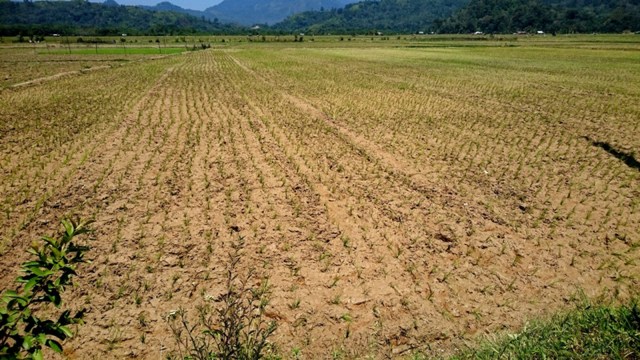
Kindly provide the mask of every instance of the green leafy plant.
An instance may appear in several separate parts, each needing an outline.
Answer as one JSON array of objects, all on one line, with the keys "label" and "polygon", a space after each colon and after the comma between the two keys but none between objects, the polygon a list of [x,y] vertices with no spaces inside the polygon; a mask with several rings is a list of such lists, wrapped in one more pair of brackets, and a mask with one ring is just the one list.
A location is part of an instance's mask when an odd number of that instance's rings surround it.
[{"label": "green leafy plant", "polygon": [[172,311],[167,318],[168,323],[178,348],[168,357],[180,359],[196,359],[201,360],[220,359],[258,360],[265,357],[271,346],[267,339],[276,331],[276,322],[268,321],[264,317],[265,309],[269,301],[269,286],[266,280],[258,286],[250,287],[250,282],[255,274],[251,271],[245,276],[238,275],[237,267],[240,260],[243,241],[241,239],[232,245],[226,276],[226,289],[219,297],[204,296],[208,303],[198,308],[198,320],[192,325],[188,319],[187,312],[183,309]]},{"label": "green leafy plant", "polygon": [[76,244],[75,237],[88,232],[88,222],[77,222],[63,219],[62,224],[64,229],[58,237],[43,237],[44,244],[34,243],[28,251],[37,258],[21,264],[22,274],[15,281],[20,284],[17,290],[7,290],[1,295],[0,316],[0,359],[43,359],[43,347],[47,347],[60,354],[63,349],[61,343],[74,335],[69,325],[82,323],[85,310],[81,310],[72,315],[71,310],[63,310],[56,320],[37,315],[48,305],[52,304],[59,309],[63,302],[61,296],[65,288],[72,285],[72,278],[77,275],[76,270],[79,264],[87,262],[84,256],[89,247]]}]

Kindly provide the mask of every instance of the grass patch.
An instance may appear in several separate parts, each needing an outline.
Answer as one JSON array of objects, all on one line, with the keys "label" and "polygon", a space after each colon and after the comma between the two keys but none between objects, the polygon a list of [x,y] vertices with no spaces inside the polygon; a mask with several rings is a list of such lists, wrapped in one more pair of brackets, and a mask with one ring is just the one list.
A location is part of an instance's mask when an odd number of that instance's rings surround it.
[{"label": "grass patch", "polygon": [[567,313],[557,315],[546,321],[535,321],[526,325],[522,332],[503,336],[495,340],[487,340],[474,349],[470,349],[452,357],[451,360],[474,359],[640,359],[640,309],[637,298],[627,305],[617,306],[597,305],[587,302],[582,303],[575,309]]},{"label": "grass patch", "polygon": [[97,50],[94,48],[80,48],[82,49],[73,48],[69,51],[68,49],[60,49],[41,51],[40,54],[54,54],[59,55],[63,54],[78,55],[125,55],[130,54],[134,55],[169,54],[181,53],[182,52],[187,51],[184,47],[174,48],[165,48],[159,49],[156,47],[139,47],[125,48],[119,47],[99,48]]}]

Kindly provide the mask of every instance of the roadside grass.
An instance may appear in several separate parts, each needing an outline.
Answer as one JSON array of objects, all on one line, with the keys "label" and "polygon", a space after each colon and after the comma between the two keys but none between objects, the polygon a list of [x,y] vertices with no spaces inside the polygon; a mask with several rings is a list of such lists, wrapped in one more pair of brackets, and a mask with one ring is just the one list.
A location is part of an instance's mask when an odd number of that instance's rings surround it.
[{"label": "roadside grass", "polygon": [[497,336],[493,339],[484,340],[476,347],[469,348],[451,357],[450,360],[476,359],[640,359],[640,307],[637,298],[626,304],[614,306],[583,301],[574,309],[566,313],[558,314],[547,320],[539,320],[528,323],[520,333]]}]

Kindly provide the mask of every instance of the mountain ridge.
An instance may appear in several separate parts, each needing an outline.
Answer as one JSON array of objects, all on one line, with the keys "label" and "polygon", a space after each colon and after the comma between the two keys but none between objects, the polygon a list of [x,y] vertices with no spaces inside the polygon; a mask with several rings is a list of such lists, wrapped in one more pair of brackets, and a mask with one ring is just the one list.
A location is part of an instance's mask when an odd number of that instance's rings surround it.
[{"label": "mountain ridge", "polygon": [[225,0],[218,4],[208,8],[203,11],[223,22],[235,22],[243,25],[266,24],[273,24],[285,19],[288,16],[304,11],[326,9],[340,8],[351,3],[355,0],[249,0]]},{"label": "mountain ridge", "polygon": [[[206,19],[213,20],[210,14],[203,11],[184,8],[172,3],[168,1],[162,1],[153,6],[143,5],[135,5],[137,6],[146,9],[154,11],[169,11],[181,13],[197,17],[203,17]],[[113,0],[105,0],[108,1],[115,1]]]}]

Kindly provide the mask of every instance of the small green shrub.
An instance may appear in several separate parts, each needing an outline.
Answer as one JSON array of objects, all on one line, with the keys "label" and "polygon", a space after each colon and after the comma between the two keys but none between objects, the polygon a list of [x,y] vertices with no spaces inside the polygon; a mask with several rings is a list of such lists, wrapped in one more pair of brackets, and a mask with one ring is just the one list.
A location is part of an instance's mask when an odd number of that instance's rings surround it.
[{"label": "small green shrub", "polygon": [[199,307],[197,321],[192,326],[184,309],[173,311],[169,314],[167,320],[177,346],[176,350],[168,358],[205,360],[214,359],[224,359],[255,360],[264,358],[270,349],[268,338],[276,331],[276,323],[272,321],[266,321],[264,317],[265,309],[269,301],[269,286],[266,280],[257,287],[251,287],[249,283],[253,277],[253,272],[249,272],[246,276],[239,276],[237,268],[241,255],[243,242],[242,238],[232,246],[227,268],[225,292],[216,298],[206,297],[207,303]]},{"label": "small green shrub", "polygon": [[88,247],[79,245],[74,241],[75,237],[88,232],[87,222],[78,222],[63,220],[64,231],[57,237],[43,237],[44,244],[40,246],[34,243],[28,251],[37,259],[25,262],[21,266],[23,274],[15,280],[21,285],[15,290],[7,290],[1,295],[0,316],[0,359],[43,359],[43,347],[47,347],[60,354],[63,350],[61,342],[74,335],[68,325],[83,323],[84,309],[72,315],[70,310],[63,310],[56,320],[40,317],[37,313],[50,304],[60,309],[62,302],[62,294],[67,286],[72,285],[72,278],[77,275],[76,270],[79,264],[87,262],[84,257]]}]

